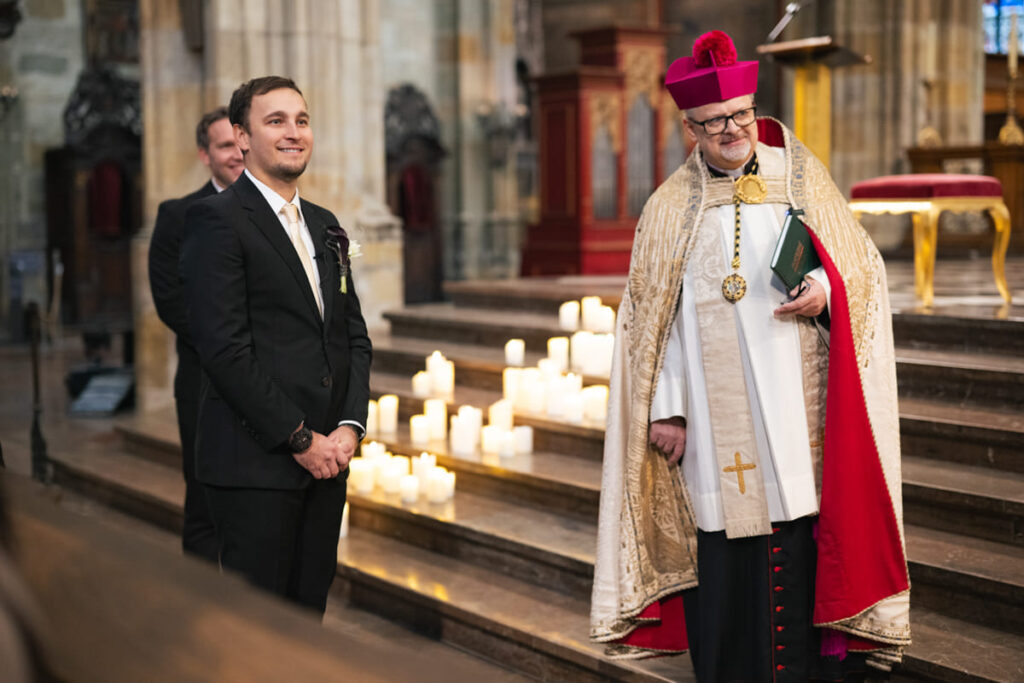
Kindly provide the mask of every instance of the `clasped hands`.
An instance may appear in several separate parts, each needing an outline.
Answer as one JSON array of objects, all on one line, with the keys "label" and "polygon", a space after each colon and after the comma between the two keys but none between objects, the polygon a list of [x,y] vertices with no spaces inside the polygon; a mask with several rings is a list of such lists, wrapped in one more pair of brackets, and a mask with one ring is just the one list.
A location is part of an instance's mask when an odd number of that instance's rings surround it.
[{"label": "clasped hands", "polygon": [[305,451],[301,453],[293,453],[293,458],[317,479],[333,478],[346,469],[350,460],[354,455],[359,439],[355,429],[348,425],[341,425],[326,436],[313,430],[313,438],[311,446]]}]

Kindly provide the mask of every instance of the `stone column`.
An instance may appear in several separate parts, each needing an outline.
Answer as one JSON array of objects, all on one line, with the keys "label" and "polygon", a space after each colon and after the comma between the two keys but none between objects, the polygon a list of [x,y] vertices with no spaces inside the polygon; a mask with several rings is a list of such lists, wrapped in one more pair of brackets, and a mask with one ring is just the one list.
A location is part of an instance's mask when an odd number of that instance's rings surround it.
[{"label": "stone column", "polygon": [[150,291],[148,273],[148,253],[157,207],[165,199],[181,196],[197,189],[206,179],[202,165],[197,161],[194,140],[195,126],[203,112],[201,60],[185,46],[179,3],[159,0],[140,0],[140,37],[141,90],[144,125],[143,144],[144,214],[142,229],[133,240],[131,257],[135,347],[136,400],[139,411],[155,410],[173,405],[173,377],[177,362],[173,333],[158,319]]},{"label": "stone column", "polygon": [[[910,171],[905,149],[916,144],[918,133],[930,118],[945,145],[978,144],[982,141],[982,91],[984,78],[980,4],[971,0],[950,0],[940,3],[923,0],[909,0],[897,3],[867,3],[856,0],[835,0],[833,34],[839,43],[873,58],[870,65],[836,69],[833,80],[833,142],[832,173],[841,190],[848,192],[853,182],[878,175]],[[927,77],[935,79],[934,105],[929,113],[923,81]]]},{"label": "stone column", "polygon": [[374,328],[384,323],[380,313],[402,305],[402,260],[400,224],[385,206],[385,165],[383,119],[384,95],[380,77],[378,4],[373,0],[272,0],[266,3],[252,3],[241,0],[211,0],[207,14],[207,44],[206,65],[208,88],[218,101],[227,102],[234,89],[247,79],[265,75],[281,75],[294,79],[308,102],[315,139],[311,163],[299,182],[302,195],[334,212],[342,226],[364,245],[364,256],[352,264],[366,321]]}]

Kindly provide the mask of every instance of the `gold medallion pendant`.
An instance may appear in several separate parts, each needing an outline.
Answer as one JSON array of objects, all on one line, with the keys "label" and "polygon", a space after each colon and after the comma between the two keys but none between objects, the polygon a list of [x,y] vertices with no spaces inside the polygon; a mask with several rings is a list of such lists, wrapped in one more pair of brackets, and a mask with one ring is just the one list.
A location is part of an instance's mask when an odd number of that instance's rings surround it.
[{"label": "gold medallion pendant", "polygon": [[732,303],[739,301],[745,295],[747,286],[743,277],[734,272],[726,277],[723,281],[722,286],[722,292],[724,297]]},{"label": "gold medallion pendant", "polygon": [[765,181],[758,175],[750,174],[746,174],[734,180],[734,189],[735,195],[741,202],[749,204],[759,204],[763,202],[767,194],[767,187]]}]

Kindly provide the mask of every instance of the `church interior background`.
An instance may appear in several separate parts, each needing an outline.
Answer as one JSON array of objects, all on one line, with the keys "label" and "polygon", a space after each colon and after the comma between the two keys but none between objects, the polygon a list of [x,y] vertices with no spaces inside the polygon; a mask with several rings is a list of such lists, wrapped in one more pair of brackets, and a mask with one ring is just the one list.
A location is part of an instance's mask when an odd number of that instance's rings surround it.
[{"label": "church interior background", "polygon": [[[847,198],[859,182],[882,176],[928,173],[986,174],[999,178],[1009,219],[1005,295],[994,286],[990,258],[998,226],[983,210],[947,211],[938,220],[934,299],[924,299],[913,215],[863,211],[860,219],[890,266],[907,480],[904,485],[908,521],[922,532],[908,541],[920,636],[890,680],[1024,680],[1024,341],[1024,142],[1002,132],[1024,107],[1024,95],[1007,68],[1022,0],[448,0],[0,0],[0,363],[5,369],[0,438],[11,471],[27,473],[33,461],[29,425],[39,414],[49,439],[49,473],[79,497],[96,500],[148,529],[180,526],[174,486],[144,468],[174,462],[174,335],[156,318],[145,261],[158,203],[191,192],[205,180],[193,146],[195,122],[248,78],[271,73],[294,77],[309,101],[317,147],[301,185],[303,195],[333,210],[363,247],[354,272],[376,347],[374,397],[399,395],[399,423],[419,412],[423,397],[405,386],[435,347],[455,359],[456,391],[446,410],[501,398],[505,340],[522,338],[527,362],[543,357],[550,336],[570,335],[552,319],[562,302],[596,294],[614,308],[621,293],[635,224],[646,198],[689,154],[679,115],[662,84],[666,67],[708,29],[730,33],[743,59],[760,59],[757,111],[805,132]],[[574,425],[526,413],[514,425],[529,428],[534,452],[508,461],[440,455],[469,495],[510,500],[503,526],[490,527],[481,501],[413,512],[380,493],[351,500],[352,535],[339,556],[338,608],[382,615],[411,629],[373,623],[376,635],[417,649],[413,636],[456,645],[475,656],[423,649],[456,670],[496,680],[690,680],[680,658],[645,664],[613,662],[586,641],[585,620],[603,429],[597,416]],[[65,376],[88,365],[132,369],[134,408],[103,419],[69,418]],[[43,400],[31,403],[30,310],[41,311]],[[787,51],[757,50],[780,19],[796,8],[776,45],[829,36],[828,56],[795,44]],[[280,636],[294,617],[275,605],[253,617],[252,631]],[[513,609],[513,580],[542,585],[534,619]],[[489,587],[511,621],[473,611]],[[431,551],[445,555],[439,570],[463,577],[453,587],[430,572]],[[404,425],[390,449],[421,450]],[[357,638],[334,619],[333,636],[311,629],[311,639]],[[111,664],[131,657],[95,642]],[[157,659],[175,670],[170,643]],[[112,467],[130,483],[103,479]],[[480,573],[491,562],[500,581]],[[365,639],[368,657],[380,643]]]}]

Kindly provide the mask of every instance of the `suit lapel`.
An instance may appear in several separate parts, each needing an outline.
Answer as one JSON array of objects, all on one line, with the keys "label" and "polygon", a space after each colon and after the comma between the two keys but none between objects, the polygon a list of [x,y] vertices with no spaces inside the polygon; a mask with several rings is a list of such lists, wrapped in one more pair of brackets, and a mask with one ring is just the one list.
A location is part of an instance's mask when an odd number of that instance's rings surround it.
[{"label": "suit lapel", "polygon": [[238,194],[242,205],[249,213],[249,218],[276,250],[293,276],[302,297],[310,308],[314,316],[319,320],[320,314],[301,261],[279,220],[273,213],[269,205],[259,191],[244,173],[231,187]]},{"label": "suit lapel", "polygon": [[326,248],[326,228],[320,212],[307,202],[304,206],[303,214],[314,244],[315,256],[315,264],[318,269],[320,280],[321,297],[324,304],[323,319],[325,325],[329,325],[333,309],[334,297],[334,284],[337,280],[337,260],[334,254]]}]

